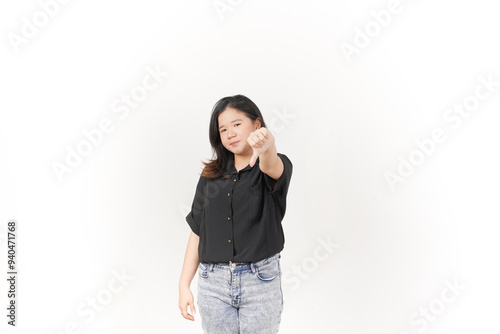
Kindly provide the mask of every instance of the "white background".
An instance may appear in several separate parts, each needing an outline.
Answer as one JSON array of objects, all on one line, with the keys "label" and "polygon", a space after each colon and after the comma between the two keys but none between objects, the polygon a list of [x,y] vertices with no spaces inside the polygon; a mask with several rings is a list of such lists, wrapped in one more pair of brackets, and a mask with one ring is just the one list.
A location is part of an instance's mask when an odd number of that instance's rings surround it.
[{"label": "white background", "polygon": [[[398,12],[382,28],[371,13],[388,9],[390,1],[219,1],[231,8],[219,15],[212,1],[71,1],[62,5],[32,36],[16,47],[12,35],[21,38],[26,21],[43,20],[41,2],[24,0],[0,4],[1,31],[0,167],[1,333],[202,333],[199,313],[193,323],[181,317],[178,307],[178,283],[190,228],[185,220],[203,162],[212,157],[207,134],[211,109],[219,98],[240,93],[258,104],[266,122],[272,123],[278,151],[287,155],[294,165],[284,225],[285,239],[282,262],[285,302],[280,333],[412,334],[417,333],[491,333],[499,331],[498,237],[499,161],[498,157],[500,89],[498,85],[456,129],[443,119],[447,110],[473,96],[482,76],[500,82],[499,12],[491,1],[400,1]],[[18,299],[16,328],[7,325],[7,221],[17,220]],[[105,118],[115,125],[75,167],[58,179],[53,163],[66,164],[67,152],[87,140],[82,132],[96,129]],[[420,150],[415,142],[430,139],[435,128],[441,128],[447,137],[391,190],[385,173],[397,173],[401,162]],[[112,104],[141,85],[149,67],[169,74],[128,114],[116,113]],[[89,298],[104,298],[116,271],[132,277],[91,319],[78,313],[79,306],[90,313]],[[373,28],[368,44],[347,58],[340,46],[360,44],[359,30]],[[457,282],[463,288],[454,295],[447,284]],[[322,247],[329,240],[339,246],[332,251]],[[78,331],[64,331],[75,322]],[[196,300],[196,275],[191,286]]]}]

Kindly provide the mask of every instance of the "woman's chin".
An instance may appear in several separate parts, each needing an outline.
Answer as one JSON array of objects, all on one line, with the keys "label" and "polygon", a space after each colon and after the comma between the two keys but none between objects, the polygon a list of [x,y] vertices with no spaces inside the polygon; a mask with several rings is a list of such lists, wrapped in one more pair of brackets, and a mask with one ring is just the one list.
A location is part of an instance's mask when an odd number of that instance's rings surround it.
[{"label": "woman's chin", "polygon": [[232,146],[226,147],[227,150],[235,154],[240,154],[240,155],[245,153],[245,147],[239,147],[239,145],[235,147]]}]

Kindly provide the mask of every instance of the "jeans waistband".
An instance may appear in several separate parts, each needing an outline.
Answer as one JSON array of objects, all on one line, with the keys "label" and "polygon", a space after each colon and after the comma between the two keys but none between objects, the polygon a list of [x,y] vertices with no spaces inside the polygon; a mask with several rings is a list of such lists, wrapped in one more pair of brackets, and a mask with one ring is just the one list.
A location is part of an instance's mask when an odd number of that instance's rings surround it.
[{"label": "jeans waistband", "polygon": [[251,269],[253,272],[256,265],[258,267],[276,259],[281,259],[281,253],[277,253],[269,257],[255,262],[233,262],[231,261],[227,262],[213,263],[209,263],[203,264],[209,269],[207,270],[212,271],[214,267],[218,268],[229,269],[239,269],[237,270]]}]

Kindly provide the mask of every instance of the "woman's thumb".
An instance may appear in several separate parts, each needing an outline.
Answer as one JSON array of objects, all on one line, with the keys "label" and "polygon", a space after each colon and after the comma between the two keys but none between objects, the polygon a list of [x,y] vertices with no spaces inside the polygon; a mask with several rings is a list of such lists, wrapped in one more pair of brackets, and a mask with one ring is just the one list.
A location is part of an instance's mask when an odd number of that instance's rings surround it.
[{"label": "woman's thumb", "polygon": [[191,310],[193,314],[196,314],[196,309],[194,305],[195,304],[191,302],[189,305],[190,305]]},{"label": "woman's thumb", "polygon": [[260,152],[258,152],[258,151],[254,149],[253,151],[253,155],[250,160],[249,164],[252,168],[256,162],[256,161],[260,154]]}]

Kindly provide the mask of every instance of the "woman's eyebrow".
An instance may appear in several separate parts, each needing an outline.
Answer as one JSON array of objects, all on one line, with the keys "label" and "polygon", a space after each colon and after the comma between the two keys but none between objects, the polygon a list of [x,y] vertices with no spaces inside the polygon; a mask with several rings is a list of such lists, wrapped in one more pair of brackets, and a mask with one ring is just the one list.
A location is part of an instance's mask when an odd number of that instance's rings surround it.
[{"label": "woman's eyebrow", "polygon": [[[236,119],[230,122],[233,123],[237,121],[242,121],[242,119]],[[218,128],[220,129],[225,125],[223,125]]]}]

